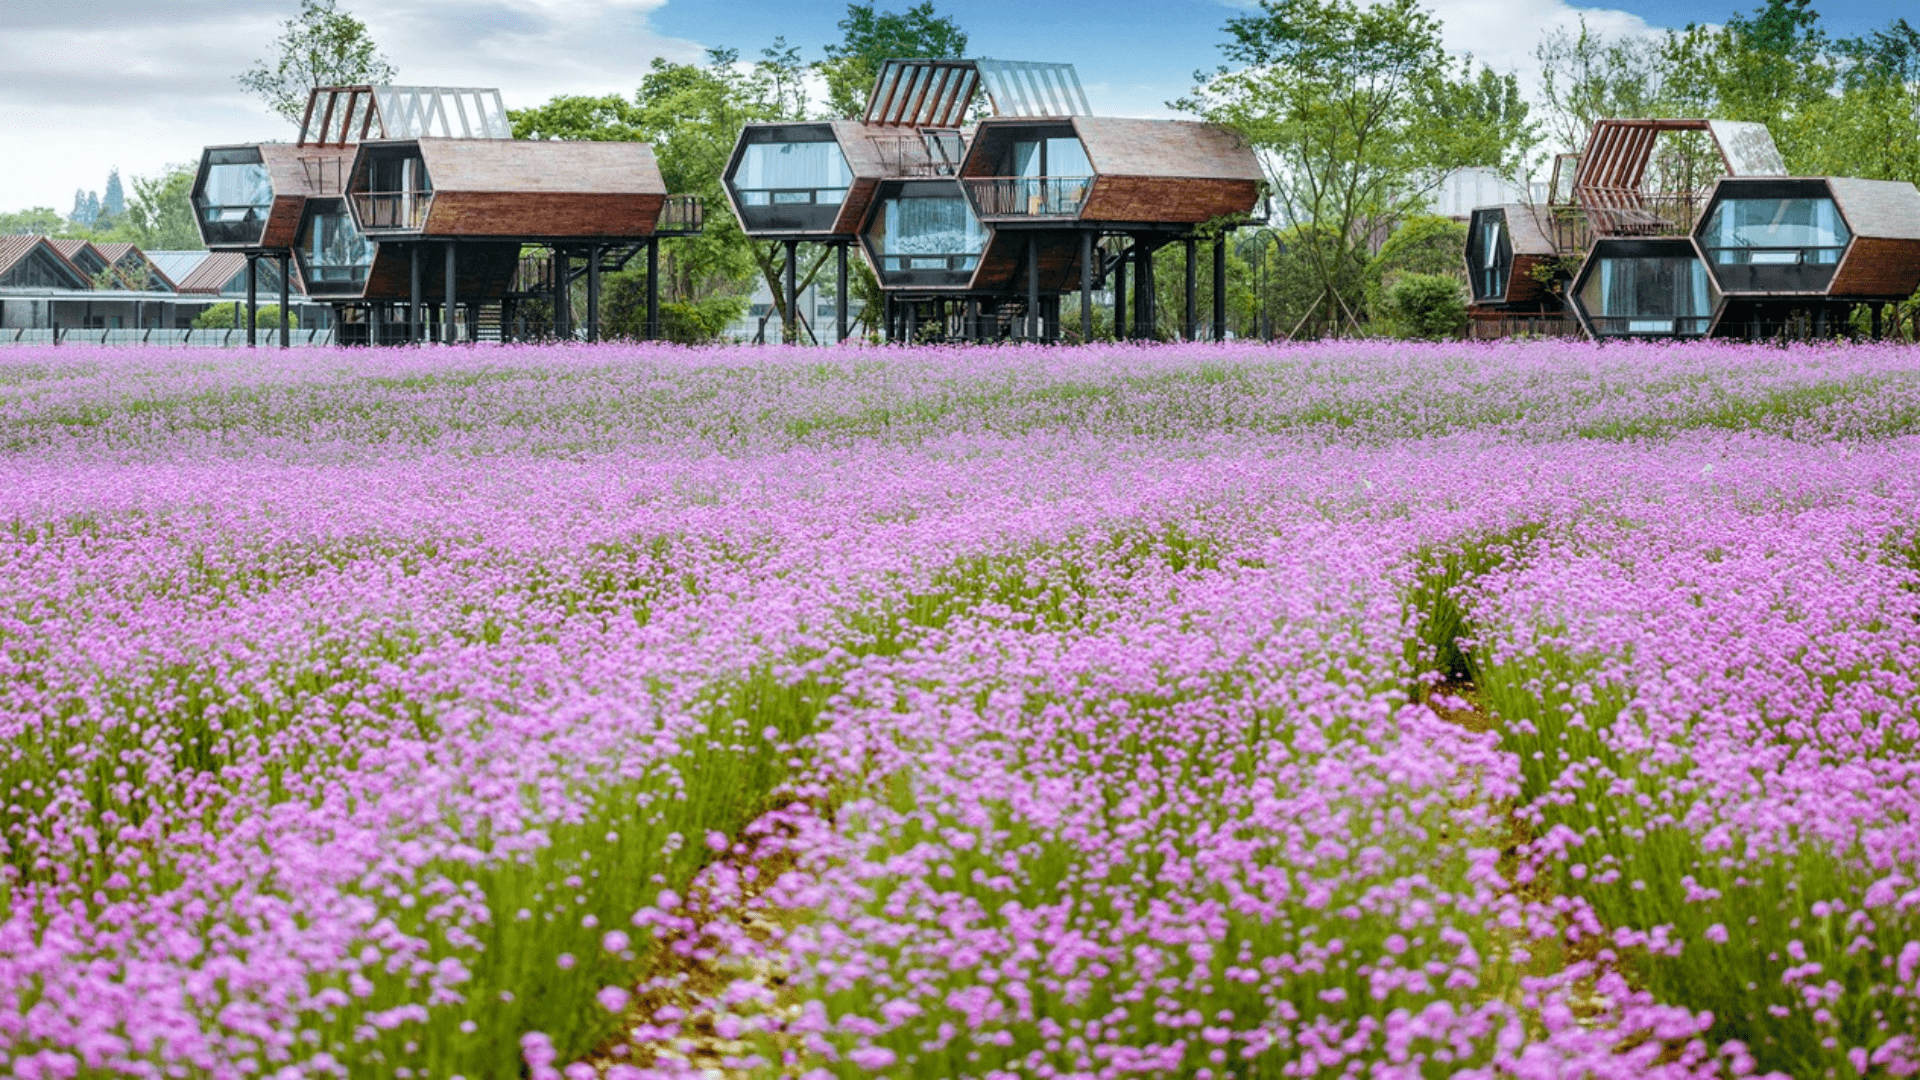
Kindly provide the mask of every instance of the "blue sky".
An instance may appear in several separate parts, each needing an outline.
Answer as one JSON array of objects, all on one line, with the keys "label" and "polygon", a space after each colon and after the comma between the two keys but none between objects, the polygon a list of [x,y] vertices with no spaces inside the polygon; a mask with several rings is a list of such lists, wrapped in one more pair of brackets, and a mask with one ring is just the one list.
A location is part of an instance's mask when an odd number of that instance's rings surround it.
[{"label": "blue sky", "polygon": [[[262,56],[298,0],[0,0],[0,145],[10,148],[0,174],[0,211],[40,205],[67,212],[76,188],[99,189],[116,165],[125,177],[158,173],[169,163],[196,160],[203,145],[291,137],[290,127],[241,93],[232,78]],[[341,6],[363,20],[406,83],[499,87],[509,107],[533,106],[561,93],[629,93],[654,57],[693,63],[711,46],[734,47],[750,60],[779,34],[811,61],[838,35],[846,0],[339,0]],[[935,0],[969,35],[974,56],[1074,62],[1097,112],[1128,116],[1166,115],[1165,102],[1188,91],[1194,71],[1218,65],[1223,23],[1250,5],[1238,0],[1093,0],[1087,4],[1023,0]],[[1428,0],[1445,26],[1445,44],[1528,79],[1531,52],[1543,33],[1583,19],[1603,34],[1635,34],[1694,21],[1717,22],[1759,0]],[[1918,20],[1914,4],[1816,1],[1831,34],[1856,35],[1900,17]],[[914,0],[879,0],[882,10],[903,10]]]}]

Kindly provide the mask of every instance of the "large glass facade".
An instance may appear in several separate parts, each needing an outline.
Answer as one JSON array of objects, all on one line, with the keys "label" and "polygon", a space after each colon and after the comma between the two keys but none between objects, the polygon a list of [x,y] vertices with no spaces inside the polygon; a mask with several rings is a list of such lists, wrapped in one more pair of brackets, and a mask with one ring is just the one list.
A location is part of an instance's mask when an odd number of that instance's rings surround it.
[{"label": "large glass facade", "polygon": [[1597,254],[1578,295],[1597,336],[1657,336],[1686,337],[1706,334],[1718,297],[1703,263],[1691,253],[1631,251],[1616,255]]},{"label": "large glass facade", "polygon": [[298,255],[308,292],[316,294],[357,294],[364,288],[373,258],[375,244],[359,231],[343,203],[332,201],[312,205],[299,241]]},{"label": "large glass facade", "polygon": [[257,148],[221,148],[208,150],[204,178],[195,202],[200,217],[203,239],[210,244],[256,244],[262,235],[274,195],[271,179]]},{"label": "large glass facade", "polygon": [[987,232],[953,184],[906,185],[901,193],[885,198],[868,234],[873,253],[883,273],[935,272],[966,275],[972,273],[987,242]]},{"label": "large glass facade", "polygon": [[1821,181],[1771,180],[1756,182],[1724,182],[1695,235],[1720,286],[1729,292],[1820,293],[1826,290],[1852,237],[1825,185]]},{"label": "large glass facade", "polygon": [[802,204],[840,204],[852,180],[850,168],[837,142],[830,139],[823,141],[751,143],[745,146],[733,183],[744,206],[759,206]]},{"label": "large glass facade", "polygon": [[1798,198],[1724,198],[1714,205],[1701,233],[1701,242],[1711,260],[1719,264],[1837,264],[1851,237],[1832,199],[1824,195]]}]

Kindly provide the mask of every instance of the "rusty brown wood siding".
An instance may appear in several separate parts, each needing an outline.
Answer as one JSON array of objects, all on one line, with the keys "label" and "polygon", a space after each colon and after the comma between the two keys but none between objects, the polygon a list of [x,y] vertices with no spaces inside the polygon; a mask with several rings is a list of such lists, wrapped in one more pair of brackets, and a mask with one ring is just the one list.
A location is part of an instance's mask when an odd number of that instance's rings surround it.
[{"label": "rusty brown wood siding", "polygon": [[[1028,230],[1001,230],[994,233],[978,265],[970,286],[972,290],[1024,295],[1027,289],[1026,260]],[[1078,292],[1080,284],[1079,241],[1077,233],[1037,232],[1040,291],[1044,293]]]},{"label": "rusty brown wood siding", "polygon": [[306,197],[299,194],[281,195],[277,186],[265,229],[260,244],[261,248],[280,249],[291,249],[296,246]]},{"label": "rusty brown wood siding", "polygon": [[1508,305],[1559,305],[1559,299],[1540,281],[1535,278],[1533,272],[1538,268],[1546,266],[1551,258],[1535,255],[1516,255],[1513,260],[1504,299]]},{"label": "rusty brown wood siding", "polygon": [[421,236],[484,237],[637,238],[651,236],[666,196],[661,193],[640,195],[600,193],[569,195],[525,192],[475,192],[442,190],[435,194],[421,232]]},{"label": "rusty brown wood siding", "polygon": [[[461,244],[457,249],[456,290],[460,302],[497,300],[509,290],[518,263],[519,247],[517,243],[496,244]],[[411,295],[411,258],[408,245],[388,243],[378,247],[362,297],[372,301],[407,302]],[[429,243],[422,246],[422,303],[438,303],[445,298],[444,252],[441,246]]]},{"label": "rusty brown wood siding", "polygon": [[1922,243],[1914,239],[1857,236],[1847,250],[1828,289],[1829,296],[1850,297],[1900,298],[1913,294],[1918,288],[1918,259],[1922,257]]},{"label": "rusty brown wood siding", "polygon": [[1083,220],[1167,224],[1196,224],[1222,215],[1246,215],[1258,200],[1258,185],[1254,180],[1100,175],[1080,215]]},{"label": "rusty brown wood siding", "polygon": [[861,232],[870,207],[875,199],[879,184],[877,179],[857,175],[851,184],[834,227],[835,234],[856,235]]},{"label": "rusty brown wood siding", "polygon": [[342,193],[333,190],[321,191],[312,182],[301,158],[316,158],[339,161],[338,174],[343,178],[356,151],[352,147],[327,149],[297,146],[292,144],[270,143],[260,145],[259,149],[273,186],[274,197],[260,244],[261,249],[290,249],[297,245],[299,231],[307,199],[316,196],[336,197]]}]

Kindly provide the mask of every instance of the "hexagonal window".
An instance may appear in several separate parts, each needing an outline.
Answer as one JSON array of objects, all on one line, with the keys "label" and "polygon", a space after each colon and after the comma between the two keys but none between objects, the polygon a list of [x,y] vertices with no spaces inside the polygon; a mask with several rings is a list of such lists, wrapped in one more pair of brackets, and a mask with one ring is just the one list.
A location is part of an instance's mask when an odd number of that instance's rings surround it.
[{"label": "hexagonal window", "polygon": [[433,201],[434,190],[419,144],[411,143],[390,145],[363,145],[348,191],[360,226],[366,232],[420,232]]},{"label": "hexagonal window", "polygon": [[745,130],[727,181],[739,208],[748,232],[830,232],[854,177],[847,160],[829,124],[773,124],[752,126]]},{"label": "hexagonal window", "polygon": [[1653,240],[1606,239],[1598,241],[1575,286],[1575,300],[1596,337],[1694,337],[1706,334],[1720,300],[1720,293],[1711,281],[1706,268],[1684,238]]},{"label": "hexagonal window", "polygon": [[931,180],[894,182],[883,186],[863,241],[884,285],[966,287],[989,238],[955,181]]},{"label": "hexagonal window", "polygon": [[1727,292],[1822,292],[1827,287],[1852,236],[1825,184],[1820,181],[1773,180],[1751,181],[1724,180],[1696,235],[1719,285]]},{"label": "hexagonal window", "polygon": [[364,290],[376,245],[358,229],[343,200],[310,200],[301,228],[296,253],[308,295],[358,295]]},{"label": "hexagonal window", "polygon": [[1499,302],[1505,300],[1513,258],[1505,211],[1501,208],[1476,208],[1472,213],[1468,234],[1467,256],[1471,274],[1474,298],[1478,302]]},{"label": "hexagonal window", "polygon": [[258,244],[264,232],[274,196],[271,179],[258,147],[209,148],[204,154],[202,166],[192,199],[204,243],[212,246],[250,246]]}]

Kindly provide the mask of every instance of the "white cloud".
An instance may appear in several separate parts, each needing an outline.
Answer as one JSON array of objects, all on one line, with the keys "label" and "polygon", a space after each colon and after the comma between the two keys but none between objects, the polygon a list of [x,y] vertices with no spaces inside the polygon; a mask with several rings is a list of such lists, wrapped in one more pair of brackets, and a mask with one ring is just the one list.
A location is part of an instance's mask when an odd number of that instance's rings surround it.
[{"label": "white cloud", "polygon": [[[238,89],[233,77],[267,55],[283,21],[298,10],[293,0],[232,0],[222,3],[99,1],[87,3],[0,1],[0,147],[6,147],[7,166],[0,170],[0,211],[47,205],[65,214],[78,187],[98,191],[116,166],[124,178],[158,173],[169,163],[196,160],[205,145],[293,137],[290,126]],[[647,20],[667,0],[387,0],[379,4],[349,0],[341,5],[367,24],[370,34],[407,84],[500,87],[510,109],[538,104],[557,94],[631,92],[655,56],[686,62],[701,58],[701,45],[657,34]]]}]

